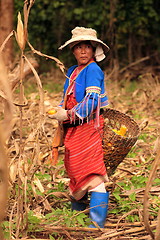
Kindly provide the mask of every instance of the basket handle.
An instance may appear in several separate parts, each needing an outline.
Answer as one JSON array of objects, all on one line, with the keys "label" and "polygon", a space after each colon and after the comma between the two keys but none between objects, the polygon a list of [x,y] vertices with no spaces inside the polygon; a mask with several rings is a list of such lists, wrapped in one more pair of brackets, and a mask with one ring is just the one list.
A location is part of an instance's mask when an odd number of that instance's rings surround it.
[{"label": "basket handle", "polygon": [[147,121],[149,120],[145,120],[140,124],[139,125],[140,131],[142,131],[147,127],[149,122]]}]

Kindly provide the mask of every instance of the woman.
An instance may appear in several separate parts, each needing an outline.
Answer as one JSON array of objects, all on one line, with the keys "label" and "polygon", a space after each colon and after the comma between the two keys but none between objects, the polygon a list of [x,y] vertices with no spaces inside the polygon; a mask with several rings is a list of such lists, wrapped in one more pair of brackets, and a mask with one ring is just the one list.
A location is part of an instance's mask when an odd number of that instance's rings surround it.
[{"label": "woman", "polygon": [[[104,227],[105,220],[107,215],[109,194],[105,188],[104,182],[108,181],[106,170],[103,160],[102,140],[104,119],[102,113],[102,108],[108,105],[108,101],[104,87],[104,74],[96,62],[105,59],[105,54],[109,49],[107,45],[97,38],[97,32],[91,28],[77,27],[72,30],[72,38],[58,49],[62,49],[68,45],[72,51],[77,61],[77,65],[71,67],[68,71],[66,81],[64,85],[64,97],[59,107],[56,110],[58,111],[52,117],[63,123],[65,130],[65,138],[64,142],[65,148],[65,156],[64,161],[67,173],[70,179],[70,186],[69,184],[70,193],[73,199],[72,206],[72,210],[84,210],[86,206],[82,200],[87,199],[87,193],[90,192],[90,217],[93,222],[97,223],[99,227]],[[97,224],[89,226],[94,228]]]}]

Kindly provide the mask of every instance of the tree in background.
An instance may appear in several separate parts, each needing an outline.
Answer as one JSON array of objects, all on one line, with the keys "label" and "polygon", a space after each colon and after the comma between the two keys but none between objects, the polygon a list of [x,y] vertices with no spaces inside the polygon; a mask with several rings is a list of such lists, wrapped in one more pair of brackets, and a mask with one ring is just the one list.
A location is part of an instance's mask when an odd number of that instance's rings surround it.
[{"label": "tree in background", "polygon": [[[6,38],[11,32],[13,29],[13,12],[14,4],[13,0],[0,0],[0,46]],[[3,54],[4,60],[7,65],[11,63],[13,59],[13,39],[11,39],[7,42],[4,53]]]},{"label": "tree in background", "polygon": [[125,56],[126,60],[125,62],[131,63],[137,59],[145,56],[153,54],[155,51],[160,50],[159,45],[157,41],[159,38],[158,34],[160,33],[160,30],[158,26],[160,23],[160,12],[158,6],[158,1],[152,0],[135,0],[137,1],[131,0],[127,1],[123,0],[119,0],[117,5],[116,14],[116,35],[117,47],[119,50],[119,58]]},{"label": "tree in background", "polygon": [[[143,57],[152,55],[159,51],[160,31],[159,24],[160,26],[160,17],[159,0],[102,0],[104,1],[94,0],[90,1],[84,0],[56,0],[52,1],[48,0],[35,0],[35,4],[32,7],[29,19],[29,40],[37,50],[39,50],[45,53],[59,57],[58,47],[71,37],[71,30],[76,26],[92,27],[97,30],[99,39],[100,38],[110,46],[109,58],[111,67],[112,67],[116,64],[121,67],[133,62]],[[14,14],[15,24],[16,25],[18,11],[22,11],[24,0],[14,0],[14,4],[15,10]],[[73,60],[67,51],[60,52],[62,60],[67,59],[68,65],[69,66]],[[1,0],[1,6],[3,1],[6,7],[8,1],[13,2],[11,0]],[[108,59],[104,61],[104,65],[108,64]],[[158,56],[156,61],[160,62]],[[155,59],[154,58],[153,64],[155,64]]]}]

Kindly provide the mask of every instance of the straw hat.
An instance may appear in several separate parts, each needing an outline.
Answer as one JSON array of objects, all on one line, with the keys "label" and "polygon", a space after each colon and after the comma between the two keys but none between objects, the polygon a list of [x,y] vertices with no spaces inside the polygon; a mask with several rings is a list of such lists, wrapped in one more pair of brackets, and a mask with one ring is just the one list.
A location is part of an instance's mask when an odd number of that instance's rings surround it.
[{"label": "straw hat", "polygon": [[104,42],[97,38],[97,32],[93,29],[92,28],[76,27],[71,31],[72,35],[71,39],[67,41],[61,46],[58,48],[61,50],[68,45],[70,46],[70,48],[74,47],[76,44],[82,41],[86,41],[89,40],[93,46],[94,47],[96,47],[95,56],[96,60],[98,61],[102,61],[105,57],[105,53],[109,51],[109,48]]}]

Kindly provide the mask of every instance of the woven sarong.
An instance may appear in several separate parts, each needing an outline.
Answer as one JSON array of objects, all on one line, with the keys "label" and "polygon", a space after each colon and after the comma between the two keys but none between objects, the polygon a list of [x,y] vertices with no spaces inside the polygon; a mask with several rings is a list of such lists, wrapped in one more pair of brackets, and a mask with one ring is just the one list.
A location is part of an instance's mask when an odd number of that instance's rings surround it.
[{"label": "woven sarong", "polygon": [[69,185],[70,191],[73,197],[78,200],[89,190],[99,185],[103,181],[105,181],[106,170],[103,159],[102,138],[103,132],[103,128],[104,120],[102,115],[100,115],[100,127],[95,129],[95,121],[90,119],[90,122],[74,127],[67,128],[64,144],[65,144],[65,157],[64,161],[67,173],[70,179],[70,183]]}]

